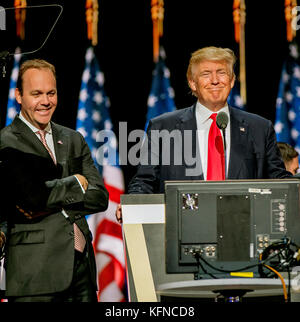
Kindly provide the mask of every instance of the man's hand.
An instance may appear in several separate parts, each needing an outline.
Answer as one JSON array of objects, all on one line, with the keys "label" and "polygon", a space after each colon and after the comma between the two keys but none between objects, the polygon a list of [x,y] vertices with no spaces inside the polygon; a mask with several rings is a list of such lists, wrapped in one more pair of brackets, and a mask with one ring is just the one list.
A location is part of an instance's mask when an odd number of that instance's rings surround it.
[{"label": "man's hand", "polygon": [[117,207],[115,215],[117,220],[121,225],[122,222],[122,212],[121,205],[120,203]]},{"label": "man's hand", "polygon": [[79,181],[84,190],[86,191],[88,187],[88,182],[86,178],[82,175],[78,174],[75,174],[75,176]]},{"label": "man's hand", "polygon": [[1,230],[0,235],[0,247],[1,249],[4,245],[6,241],[6,239],[5,235]]}]

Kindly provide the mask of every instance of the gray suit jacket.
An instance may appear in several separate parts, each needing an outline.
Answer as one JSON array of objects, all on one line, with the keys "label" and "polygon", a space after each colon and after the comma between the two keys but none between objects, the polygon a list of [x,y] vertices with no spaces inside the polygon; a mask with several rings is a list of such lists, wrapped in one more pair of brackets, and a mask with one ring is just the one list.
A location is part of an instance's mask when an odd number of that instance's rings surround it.
[{"label": "gray suit jacket", "polygon": [[[147,146],[144,150],[147,159],[143,164],[139,166],[136,174],[131,181],[129,185],[128,192],[133,194],[148,193],[160,193],[164,191],[164,182],[167,180],[203,180],[198,143],[197,129],[195,113],[195,105],[187,108],[164,114],[153,119],[149,123],[147,131],[148,142],[146,141]],[[286,171],[277,146],[275,132],[271,122],[257,115],[243,111],[229,106],[231,129],[231,144],[227,179],[265,179],[291,177],[291,173]],[[155,143],[153,137],[157,137],[157,133],[164,133],[161,131],[166,131],[173,134],[173,139],[170,140],[171,144],[169,149],[163,146],[163,140]],[[170,161],[165,165],[163,161],[164,153],[170,155]],[[182,153],[181,158],[178,159],[178,153]],[[165,142],[170,138],[165,135]]]},{"label": "gray suit jacket", "polygon": [[[76,222],[86,238],[91,275],[96,287],[96,271],[95,260],[91,240],[91,236],[85,215],[107,210],[108,202],[108,193],[105,188],[102,179],[94,165],[88,146],[80,133],[52,122],[53,137],[59,175],[52,177],[35,176],[34,169],[22,169],[30,190],[33,185],[29,176],[31,170],[33,183],[42,178],[48,181],[41,183],[40,195],[36,190],[30,194],[36,194],[36,202],[44,191],[48,192],[44,204],[41,199],[33,206],[42,208],[37,210],[45,211],[51,214],[30,219],[22,217],[20,213],[14,211],[15,205],[6,208],[11,211],[1,212],[1,221],[7,228],[8,237],[6,255],[6,296],[26,296],[59,292],[68,288],[72,280],[74,259],[74,240],[73,223]],[[49,154],[41,142],[31,130],[17,116],[12,124],[0,131],[0,150],[3,151],[8,148],[12,148],[25,155],[40,157],[42,161],[51,159]],[[89,183],[88,189],[84,194],[74,175],[78,173],[86,177]],[[61,213],[62,208],[66,211],[68,219]],[[23,165],[22,160],[18,160],[21,170]],[[22,193],[27,192],[20,186]]]}]

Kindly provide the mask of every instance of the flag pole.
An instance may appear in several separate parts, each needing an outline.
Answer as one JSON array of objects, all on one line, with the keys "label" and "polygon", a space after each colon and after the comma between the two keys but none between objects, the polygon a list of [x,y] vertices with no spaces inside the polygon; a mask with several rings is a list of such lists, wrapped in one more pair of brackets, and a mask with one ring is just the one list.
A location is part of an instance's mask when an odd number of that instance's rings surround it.
[{"label": "flag pole", "polygon": [[245,48],[245,31],[246,13],[246,9],[245,0],[241,0],[240,7],[240,40],[239,44],[240,60],[240,89],[241,97],[244,105],[245,107],[247,102],[246,85],[246,60],[245,55],[246,57]]},{"label": "flag pole", "polygon": [[98,42],[98,0],[86,0],[86,13],[87,33],[87,38],[92,41],[92,46],[96,46]]},{"label": "flag pole", "polygon": [[15,0],[14,3],[15,11],[16,29],[16,33],[19,38],[23,41],[25,38],[25,30],[26,10],[27,4],[26,0]]},{"label": "flag pole", "polygon": [[293,28],[293,20],[296,19],[297,12],[296,10],[292,10],[296,7],[297,7],[297,0],[285,0],[285,12],[286,26],[287,40],[289,43],[292,42],[296,35],[296,28]]},{"label": "flag pole", "polygon": [[151,0],[151,13],[153,24],[153,56],[154,62],[157,62],[159,58],[159,54],[160,46],[159,44],[160,38],[163,34],[163,29],[164,9],[164,1],[162,0]]},{"label": "flag pole", "polygon": [[240,66],[239,70],[240,92],[241,98],[244,106],[246,106],[247,99],[246,90],[246,70],[245,47],[245,31],[246,13],[246,9],[245,0],[233,0],[233,14],[234,30],[235,40],[239,45],[239,58]]}]

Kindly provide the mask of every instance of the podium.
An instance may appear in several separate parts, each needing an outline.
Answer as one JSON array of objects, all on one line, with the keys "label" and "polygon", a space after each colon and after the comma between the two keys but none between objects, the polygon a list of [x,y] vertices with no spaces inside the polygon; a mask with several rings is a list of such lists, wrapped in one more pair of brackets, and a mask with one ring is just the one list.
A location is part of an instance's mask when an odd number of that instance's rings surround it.
[{"label": "podium", "polygon": [[163,194],[146,194],[144,195],[122,195],[121,199],[123,222],[123,238],[125,245],[127,272],[129,295],[129,300],[133,302],[155,302],[160,301],[160,296],[157,292],[159,285],[172,282],[193,280],[193,274],[180,274],[180,276],[172,274],[166,274],[165,269],[165,206]]},{"label": "podium", "polygon": [[280,279],[248,278],[210,279],[194,280],[194,274],[167,274],[165,267],[165,198],[163,194],[133,195],[122,195],[121,200],[123,219],[123,237],[126,259],[127,276],[129,296],[129,301],[134,302],[160,302],[167,298],[191,300],[204,300],[213,301],[219,296],[225,292],[234,290],[234,294],[239,289],[243,294],[243,298],[253,297],[257,298],[261,297],[283,297],[283,289]]}]

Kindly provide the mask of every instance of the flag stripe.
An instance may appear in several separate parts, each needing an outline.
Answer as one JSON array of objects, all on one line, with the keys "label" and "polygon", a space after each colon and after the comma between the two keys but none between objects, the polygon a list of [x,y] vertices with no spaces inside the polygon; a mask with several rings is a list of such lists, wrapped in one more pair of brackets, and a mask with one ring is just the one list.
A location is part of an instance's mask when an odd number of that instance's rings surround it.
[{"label": "flag stripe", "polygon": [[119,167],[115,166],[106,165],[103,169],[103,177],[107,185],[114,186],[114,187],[119,189],[123,194],[124,188],[124,180],[122,171]]},{"label": "flag stripe", "polygon": [[107,190],[109,193],[109,199],[114,202],[119,203],[120,203],[120,195],[125,192],[123,191],[125,190],[121,190],[113,186],[107,184],[106,181],[107,180],[104,180],[105,186]]},{"label": "flag stripe", "polygon": [[97,228],[99,234],[100,233],[110,235],[116,238],[118,238],[122,240],[122,230],[120,224],[113,222],[112,221],[105,218],[106,219],[101,220]]},{"label": "flag stripe", "polygon": [[[104,212],[88,216],[88,223],[94,239],[93,243],[97,265],[99,290],[100,292],[99,300],[113,302],[120,301],[124,301],[126,297],[123,293],[125,282],[124,252],[121,227],[117,222],[114,215],[117,205],[120,201],[120,196],[124,191],[124,183],[123,174],[118,164],[118,158],[116,137],[112,131],[112,124],[109,111],[110,102],[104,91],[104,76],[100,69],[96,56],[92,47],[87,49],[85,58],[86,62],[82,77],[82,82],[79,97],[79,102],[76,128],[84,137],[90,148],[95,165],[103,177],[104,182],[109,194],[109,204],[108,209]],[[98,139],[103,132],[109,135],[106,143]]]}]

